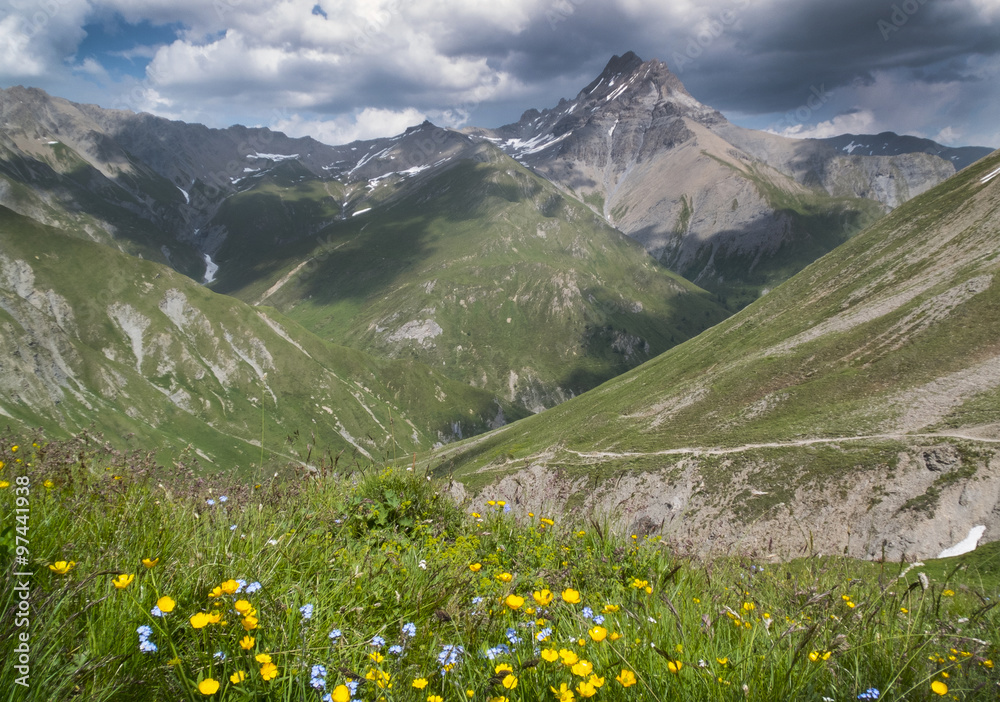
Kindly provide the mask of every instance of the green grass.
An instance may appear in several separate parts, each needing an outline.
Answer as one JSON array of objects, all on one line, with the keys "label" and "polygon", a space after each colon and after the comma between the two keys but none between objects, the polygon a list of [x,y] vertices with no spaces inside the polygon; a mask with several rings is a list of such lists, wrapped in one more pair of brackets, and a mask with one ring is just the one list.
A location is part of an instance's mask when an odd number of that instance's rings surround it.
[{"label": "green grass", "polygon": [[[59,443],[8,434],[0,438],[0,557],[5,581],[0,596],[0,684],[8,699],[319,700],[321,693],[310,686],[323,665],[326,691],[340,695],[353,680],[358,700],[558,699],[553,689],[610,700],[852,700],[874,687],[882,700],[936,700],[931,682],[947,684],[949,697],[961,700],[995,699],[998,684],[1000,551],[994,543],[966,556],[913,566],[809,555],[786,563],[767,562],[736,552],[707,561],[686,556],[659,539],[621,533],[606,522],[521,512],[495,500],[456,505],[444,494],[448,486],[412,472],[324,464],[313,474],[196,477],[183,466],[161,468],[149,454],[117,452],[90,436]],[[27,634],[28,690],[16,684],[20,633]],[[28,618],[19,616],[18,556],[26,558]],[[165,596],[174,608],[162,618],[150,613]],[[140,652],[140,627],[157,650]],[[439,661],[457,646],[463,647],[447,665]],[[60,560],[73,563],[63,574],[52,569]],[[124,573],[129,584],[119,590],[112,582]]]}]

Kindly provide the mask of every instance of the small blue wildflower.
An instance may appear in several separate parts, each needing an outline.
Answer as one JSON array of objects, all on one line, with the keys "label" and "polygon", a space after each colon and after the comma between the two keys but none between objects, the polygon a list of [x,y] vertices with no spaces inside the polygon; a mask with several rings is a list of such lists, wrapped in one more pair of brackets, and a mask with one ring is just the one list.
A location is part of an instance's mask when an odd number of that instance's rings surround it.
[{"label": "small blue wildflower", "polygon": [[508,513],[512,510],[511,509],[510,505],[504,505],[503,511],[505,512],[503,513]]},{"label": "small blue wildflower", "polygon": [[140,641],[139,648],[141,652],[146,653],[156,653],[158,650],[157,646],[151,641],[145,639]]},{"label": "small blue wildflower", "polygon": [[[236,579],[237,584],[238,586],[234,594],[239,594],[247,585],[246,579]],[[233,528],[235,528],[235,524],[234,526]]]},{"label": "small blue wildflower", "polygon": [[385,645],[385,641],[383,637],[376,635],[371,640],[369,644],[376,648],[380,648]]},{"label": "small blue wildflower", "polygon": [[154,606],[151,610],[151,615],[155,617],[163,617],[164,613],[162,612],[158,606]]},{"label": "small blue wildflower", "polygon": [[599,615],[594,616],[592,620],[594,624],[599,625],[604,624],[602,623],[606,620],[604,616],[599,614]]},{"label": "small blue wildflower", "polygon": [[300,612],[304,620],[308,620],[312,618],[314,608],[312,604],[307,604],[300,607]]},{"label": "small blue wildflower", "polygon": [[147,625],[141,625],[136,630],[141,640],[142,639],[148,639],[153,633],[151,628]]},{"label": "small blue wildflower", "polygon": [[485,657],[490,660],[494,660],[500,656],[505,655],[510,653],[510,648],[505,644],[498,644],[498,645],[486,650],[484,654]]},{"label": "small blue wildflower", "polygon": [[402,628],[402,634],[405,636],[410,638],[415,637],[416,633],[416,627],[414,623],[411,622],[406,624]]},{"label": "small blue wildflower", "polygon": [[261,583],[255,581],[246,586],[246,594],[252,594],[256,592],[262,588]]},{"label": "small blue wildflower", "polygon": [[237,527],[238,526],[234,524],[230,526],[229,530],[231,531],[235,531],[235,530]]},{"label": "small blue wildflower", "polygon": [[508,628],[505,633],[507,638],[510,643],[515,645],[521,643],[522,639],[518,636],[514,628]]},{"label": "small blue wildflower", "polygon": [[866,691],[858,695],[856,699],[863,700],[875,700],[879,699],[880,695],[880,691],[876,688],[868,688]]},{"label": "small blue wildflower", "polygon": [[329,638],[333,641],[337,641],[342,635],[342,630],[335,628],[329,634]]},{"label": "small blue wildflower", "polygon": [[321,697],[321,702],[332,702],[332,694],[328,693]]},{"label": "small blue wildflower", "polygon": [[357,689],[359,685],[359,680],[350,680],[345,683],[345,685],[350,690],[352,697],[357,693]]},{"label": "small blue wildflower", "polygon": [[326,680],[325,680],[327,673],[326,667],[320,664],[314,664],[311,669],[311,675],[310,686],[318,690],[324,690],[326,687]]},{"label": "small blue wildflower", "polygon": [[216,504],[214,499],[210,498],[206,500],[206,504],[209,506],[213,506]]},{"label": "small blue wildflower", "polygon": [[223,651],[219,650],[221,651],[217,651],[214,655],[214,659],[220,661],[220,662],[224,662],[227,658],[226,654]]},{"label": "small blue wildflower", "polygon": [[[448,644],[443,647],[437,658],[438,663],[444,667],[450,666],[456,664],[464,653],[464,647],[460,645],[454,645]],[[442,673],[447,672],[446,668]]]},{"label": "small blue wildflower", "polygon": [[227,502],[228,498],[226,495],[223,495],[218,498],[218,501],[221,503]]},{"label": "small blue wildflower", "polygon": [[553,631],[551,627],[547,627],[537,632],[535,637],[537,641],[541,642],[546,640],[552,635]]},{"label": "small blue wildflower", "polygon": [[388,648],[388,653],[395,655],[400,655],[403,651],[402,646],[398,645],[393,645]]},{"label": "small blue wildflower", "polygon": [[584,618],[589,620],[593,619],[594,613],[591,607],[586,606],[582,609],[581,614]]},{"label": "small blue wildflower", "polygon": [[483,597],[479,596],[477,596],[472,599],[472,604],[478,604],[482,602],[483,601]]}]

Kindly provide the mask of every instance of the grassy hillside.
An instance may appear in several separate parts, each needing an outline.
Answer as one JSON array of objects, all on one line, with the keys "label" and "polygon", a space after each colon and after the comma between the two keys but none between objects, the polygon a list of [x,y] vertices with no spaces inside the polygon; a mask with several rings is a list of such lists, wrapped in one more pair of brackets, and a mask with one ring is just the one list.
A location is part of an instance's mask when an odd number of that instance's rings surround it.
[{"label": "grassy hillside", "polygon": [[[635,370],[549,412],[451,450],[442,468],[480,484],[529,466],[607,476],[652,471],[680,492],[671,518],[680,516],[692,499],[731,516],[734,502],[745,506],[740,529],[778,508],[791,525],[790,505],[807,514],[805,498],[826,491],[808,516],[815,524],[830,505],[850,504],[864,520],[887,509],[871,526],[880,540],[889,521],[906,531],[916,527],[905,519],[910,498],[929,508],[917,513],[930,520],[938,503],[955,505],[951,527],[935,537],[946,540],[976,524],[989,524],[997,472],[991,443],[1000,437],[1000,367],[997,331],[1000,327],[1000,288],[995,275],[1000,263],[1000,182],[980,180],[1000,164],[1000,154],[995,154],[904,205],[734,317]],[[861,503],[860,491],[895,485],[892,499],[872,493]],[[968,482],[986,481],[972,492],[962,493]],[[974,495],[982,497],[978,508],[963,507]],[[950,456],[941,469],[935,451]],[[831,543],[844,542],[843,526]],[[863,547],[877,553],[878,540]],[[492,472],[472,475],[487,464]]]},{"label": "grassy hillside", "polygon": [[[423,361],[452,378],[478,386],[532,410],[542,409],[586,390],[695,335],[724,318],[726,312],[703,291],[657,265],[636,244],[610,228],[581,203],[571,199],[488,144],[481,146],[477,155],[385,195],[378,207],[326,226],[306,252],[302,243],[279,250],[234,238],[227,244],[234,258],[223,259],[218,289],[251,301],[263,300],[319,335],[382,356]],[[372,197],[378,200],[385,184],[374,183]],[[281,197],[292,199],[299,190],[289,187]]]},{"label": "grassy hillside", "polygon": [[353,452],[375,456],[428,448],[435,442],[493,427],[517,412],[491,395],[450,380],[417,363],[377,361],[357,351],[325,342],[269,308],[252,308],[232,298],[216,294],[162,265],[137,259],[43,226],[0,208],[0,323],[5,339],[0,407],[5,423],[68,432],[93,426],[118,443],[127,440],[174,455],[186,450],[217,466],[246,468],[263,460],[305,459],[310,451]]},{"label": "grassy hillside", "polygon": [[[222,475],[196,482],[182,470],[158,467],[145,455],[115,453],[83,438],[55,444],[38,437],[2,435],[0,439],[0,680],[10,699],[353,700],[575,700],[818,700],[991,700],[997,697],[1000,628],[997,548],[915,566],[816,556],[780,563],[745,552],[705,562],[679,553],[659,539],[609,531],[606,524],[544,513],[517,520],[492,498],[456,506],[419,472],[324,473],[304,479]],[[18,508],[31,515],[21,523],[29,545],[13,545]],[[29,617],[19,603],[26,590]]]}]

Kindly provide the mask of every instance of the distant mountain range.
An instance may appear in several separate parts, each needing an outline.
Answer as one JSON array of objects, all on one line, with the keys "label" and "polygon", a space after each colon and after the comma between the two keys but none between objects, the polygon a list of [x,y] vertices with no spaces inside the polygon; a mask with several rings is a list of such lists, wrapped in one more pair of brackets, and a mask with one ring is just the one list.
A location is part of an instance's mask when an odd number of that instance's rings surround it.
[{"label": "distant mountain range", "polygon": [[[20,424],[79,429],[100,405],[103,428],[118,436],[132,431],[177,450],[186,435],[204,455],[244,463],[252,457],[254,404],[233,399],[266,395],[283,408],[287,396],[303,409],[274,419],[284,433],[315,428],[337,446],[370,452],[387,443],[403,451],[454,440],[573,398],[709,329],[898,206],[949,177],[989,149],[951,149],[912,137],[847,135],[830,140],[796,140],[737,127],[693,98],[664,64],[628,53],[613,60],[577,97],[498,129],[450,130],[425,122],[393,137],[333,146],[257,128],[216,129],[65,101],[29,87],[0,90],[0,190],[5,266],[36,281],[28,286],[4,275],[1,310],[18,345],[0,353],[0,376],[11,394],[0,401],[5,415]],[[310,350],[294,381],[318,388],[363,387],[364,402],[332,392],[305,399],[276,359],[271,372],[247,350],[289,346]],[[167,312],[179,294],[204,318],[204,337],[193,338]],[[398,412],[413,423],[403,440],[388,418]],[[120,375],[130,389],[98,403]],[[240,346],[229,319],[245,320],[245,346]],[[65,310],[94,327],[64,326]],[[73,271],[73,257],[59,251],[73,251],[91,268]],[[403,389],[388,378],[419,378]],[[147,431],[136,419],[156,417]]]}]

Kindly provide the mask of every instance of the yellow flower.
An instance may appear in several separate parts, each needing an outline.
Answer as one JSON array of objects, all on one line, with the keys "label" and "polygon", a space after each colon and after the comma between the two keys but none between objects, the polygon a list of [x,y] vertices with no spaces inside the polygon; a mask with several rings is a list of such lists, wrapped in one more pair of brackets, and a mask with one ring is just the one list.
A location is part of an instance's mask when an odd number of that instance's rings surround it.
[{"label": "yellow flower", "polygon": [[163,596],[158,599],[156,605],[162,613],[168,613],[172,612],[176,605],[175,601],[171,597],[167,596]]},{"label": "yellow flower", "polygon": [[716,659],[719,664],[725,667],[728,663],[728,657],[724,657],[722,658],[718,658]]},{"label": "yellow flower", "polygon": [[524,603],[524,598],[514,594],[509,594],[505,600],[505,605],[512,610],[516,610],[520,608]]},{"label": "yellow flower", "polygon": [[467,689],[466,692],[466,696],[468,699],[472,699],[475,695],[475,691],[472,689]]},{"label": "yellow flower", "polygon": [[513,578],[512,574],[507,572],[503,572],[496,575],[496,579],[502,582],[507,583],[511,582]]},{"label": "yellow flower", "polygon": [[981,662],[981,665],[987,668],[992,669],[993,667],[993,663],[991,659],[986,659]]},{"label": "yellow flower", "polygon": [[625,669],[623,669],[619,675],[615,679],[624,687],[629,687],[637,683],[636,677],[632,671]]},{"label": "yellow flower", "polygon": [[506,502],[502,500],[500,500],[496,502],[496,504],[497,506],[502,507],[506,505]]},{"label": "yellow flower", "polygon": [[240,587],[236,580],[230,579],[220,584],[219,587],[223,593],[228,594],[234,594]]},{"label": "yellow flower", "polygon": [[384,656],[376,651],[369,654],[369,658],[374,662],[378,664],[384,661]]},{"label": "yellow flower", "polygon": [[559,657],[561,658],[564,665],[572,666],[578,662],[579,658],[577,654],[571,650],[567,649],[560,649],[558,653]]},{"label": "yellow flower", "polygon": [[443,702],[443,697],[442,697],[438,695],[431,695],[427,697],[427,702]]},{"label": "yellow flower", "polygon": [[603,609],[604,614],[610,613],[618,612],[620,608],[619,605],[606,604]]},{"label": "yellow flower", "polygon": [[501,684],[505,689],[512,690],[516,688],[518,683],[518,678],[511,673],[509,673],[502,679]]},{"label": "yellow flower", "polygon": [[245,635],[239,642],[240,646],[245,650],[249,650],[252,649],[255,643],[255,638],[248,635]]},{"label": "yellow flower", "polygon": [[667,665],[669,672],[676,674],[682,669],[683,663],[679,660],[668,660]]},{"label": "yellow flower", "polygon": [[580,594],[576,589],[568,588],[561,593],[562,599],[566,602],[570,604],[576,604],[580,602],[581,598]]},{"label": "yellow flower", "polygon": [[852,608],[852,609],[856,607],[856,603],[850,601],[845,604],[850,608]]},{"label": "yellow flower", "polygon": [[596,674],[592,674],[588,682],[596,688],[599,688],[603,686],[605,681],[605,678],[597,676]]},{"label": "yellow flower", "polygon": [[331,697],[334,702],[350,702],[351,696],[350,689],[344,685],[339,685],[332,690]]},{"label": "yellow flower", "polygon": [[242,599],[238,600],[234,603],[234,609],[242,615],[248,614],[253,608],[250,602],[246,600]]},{"label": "yellow flower", "polygon": [[204,628],[206,626],[210,623],[210,618],[208,614],[204,612],[198,612],[190,617],[190,622],[193,628],[198,629]]},{"label": "yellow flower", "polygon": [[648,580],[642,580],[638,578],[634,578],[632,585],[633,588],[638,589],[643,589],[649,585]]},{"label": "yellow flower", "polygon": [[608,633],[607,629],[603,627],[598,625],[590,629],[588,633],[592,640],[596,642],[601,642],[606,638]]},{"label": "yellow flower", "polygon": [[54,483],[51,479],[47,479],[43,482],[43,486],[48,489],[50,489],[54,487]]},{"label": "yellow flower", "polygon": [[597,692],[596,687],[591,683],[587,681],[581,681],[578,685],[576,689],[581,698],[588,698],[594,696]]},{"label": "yellow flower", "polygon": [[384,689],[393,687],[390,681],[391,677],[389,673],[384,671],[373,669],[369,669],[365,676],[366,679],[375,681],[377,686]]},{"label": "yellow flower", "polygon": [[560,689],[550,686],[550,690],[555,694],[559,702],[572,702],[575,697],[573,691],[569,688],[565,682],[561,684]]},{"label": "yellow flower", "polygon": [[135,575],[133,574],[120,574],[112,581],[114,585],[117,589],[123,589],[133,582]]},{"label": "yellow flower", "polygon": [[217,692],[220,686],[219,682],[211,678],[207,678],[198,683],[198,688],[201,694],[208,696]]},{"label": "yellow flower", "polygon": [[261,653],[254,656],[258,663],[268,663],[272,662],[270,655],[266,653]]},{"label": "yellow flower", "polygon": [[742,606],[743,610],[749,612],[754,610],[755,608],[755,604],[751,602],[744,602]]},{"label": "yellow flower", "polygon": [[494,500],[491,500],[487,501],[488,506],[496,506],[497,502]]},{"label": "yellow flower", "polygon": [[815,662],[822,660],[824,661],[830,659],[831,652],[829,651],[822,652],[818,651],[812,651],[809,655],[810,661]]},{"label": "yellow flower", "polygon": [[946,684],[940,681],[935,680],[931,684],[931,690],[936,694],[942,696],[948,693],[948,688]]},{"label": "yellow flower", "polygon": [[253,616],[248,616],[243,618],[241,623],[244,629],[248,632],[257,629],[259,621],[257,617]]},{"label": "yellow flower", "polygon": [[553,526],[555,521],[549,518],[541,518],[540,521],[543,524],[549,526]]},{"label": "yellow flower", "polygon": [[145,558],[141,561],[143,566],[148,569],[151,569],[157,565],[160,559],[158,556],[157,558],[153,559]]},{"label": "yellow flower", "polygon": [[238,684],[246,679],[246,674],[244,671],[240,670],[233,673],[230,677],[230,681],[234,684]]},{"label": "yellow flower", "polygon": [[593,663],[582,658],[571,667],[571,672],[575,675],[586,678],[593,673]]},{"label": "yellow flower", "polygon": [[482,566],[482,564],[477,562],[469,565],[469,569],[473,572],[477,572],[481,570]]},{"label": "yellow flower", "polygon": [[645,589],[646,594],[652,594],[652,587],[648,586]]},{"label": "yellow flower", "polygon": [[220,597],[223,592],[221,587],[217,586],[211,590],[208,595],[209,599],[216,598]]},{"label": "yellow flower", "polygon": [[19,447],[18,445],[13,445],[11,448],[11,452],[14,453],[15,453],[18,451]]},{"label": "yellow flower", "polygon": [[947,589],[942,592],[942,596],[947,597],[952,597],[956,594],[955,593],[952,589]]},{"label": "yellow flower", "polygon": [[425,678],[418,678],[412,681],[412,687],[421,690],[425,688],[430,682]]},{"label": "yellow flower", "polygon": [[543,649],[540,654],[545,661],[552,662],[556,661],[559,657],[559,653],[554,649]]},{"label": "yellow flower", "polygon": [[[9,482],[4,480],[0,480],[0,489],[4,489],[9,488],[10,484]],[[2,468],[2,462],[0,462],[0,468]]]},{"label": "yellow flower", "polygon": [[59,561],[49,565],[49,569],[60,575],[66,575],[75,565],[74,561]]},{"label": "yellow flower", "polygon": [[495,674],[499,674],[501,671],[512,672],[514,671],[511,665],[507,663],[501,663],[496,666],[494,670]]},{"label": "yellow flower", "polygon": [[[488,698],[488,702],[510,702],[509,698],[505,696],[493,696]],[[468,697],[470,692],[474,693],[474,691],[466,691]]]},{"label": "yellow flower", "polygon": [[543,590],[533,592],[532,596],[536,603],[541,606],[548,606],[554,598],[554,594],[547,589],[541,589]]},{"label": "yellow flower", "polygon": [[613,632],[609,634],[609,640],[614,641],[618,640],[621,636],[618,632]]},{"label": "yellow flower", "polygon": [[277,677],[278,669],[275,663],[267,662],[260,668],[260,675],[264,681],[270,681]]}]

